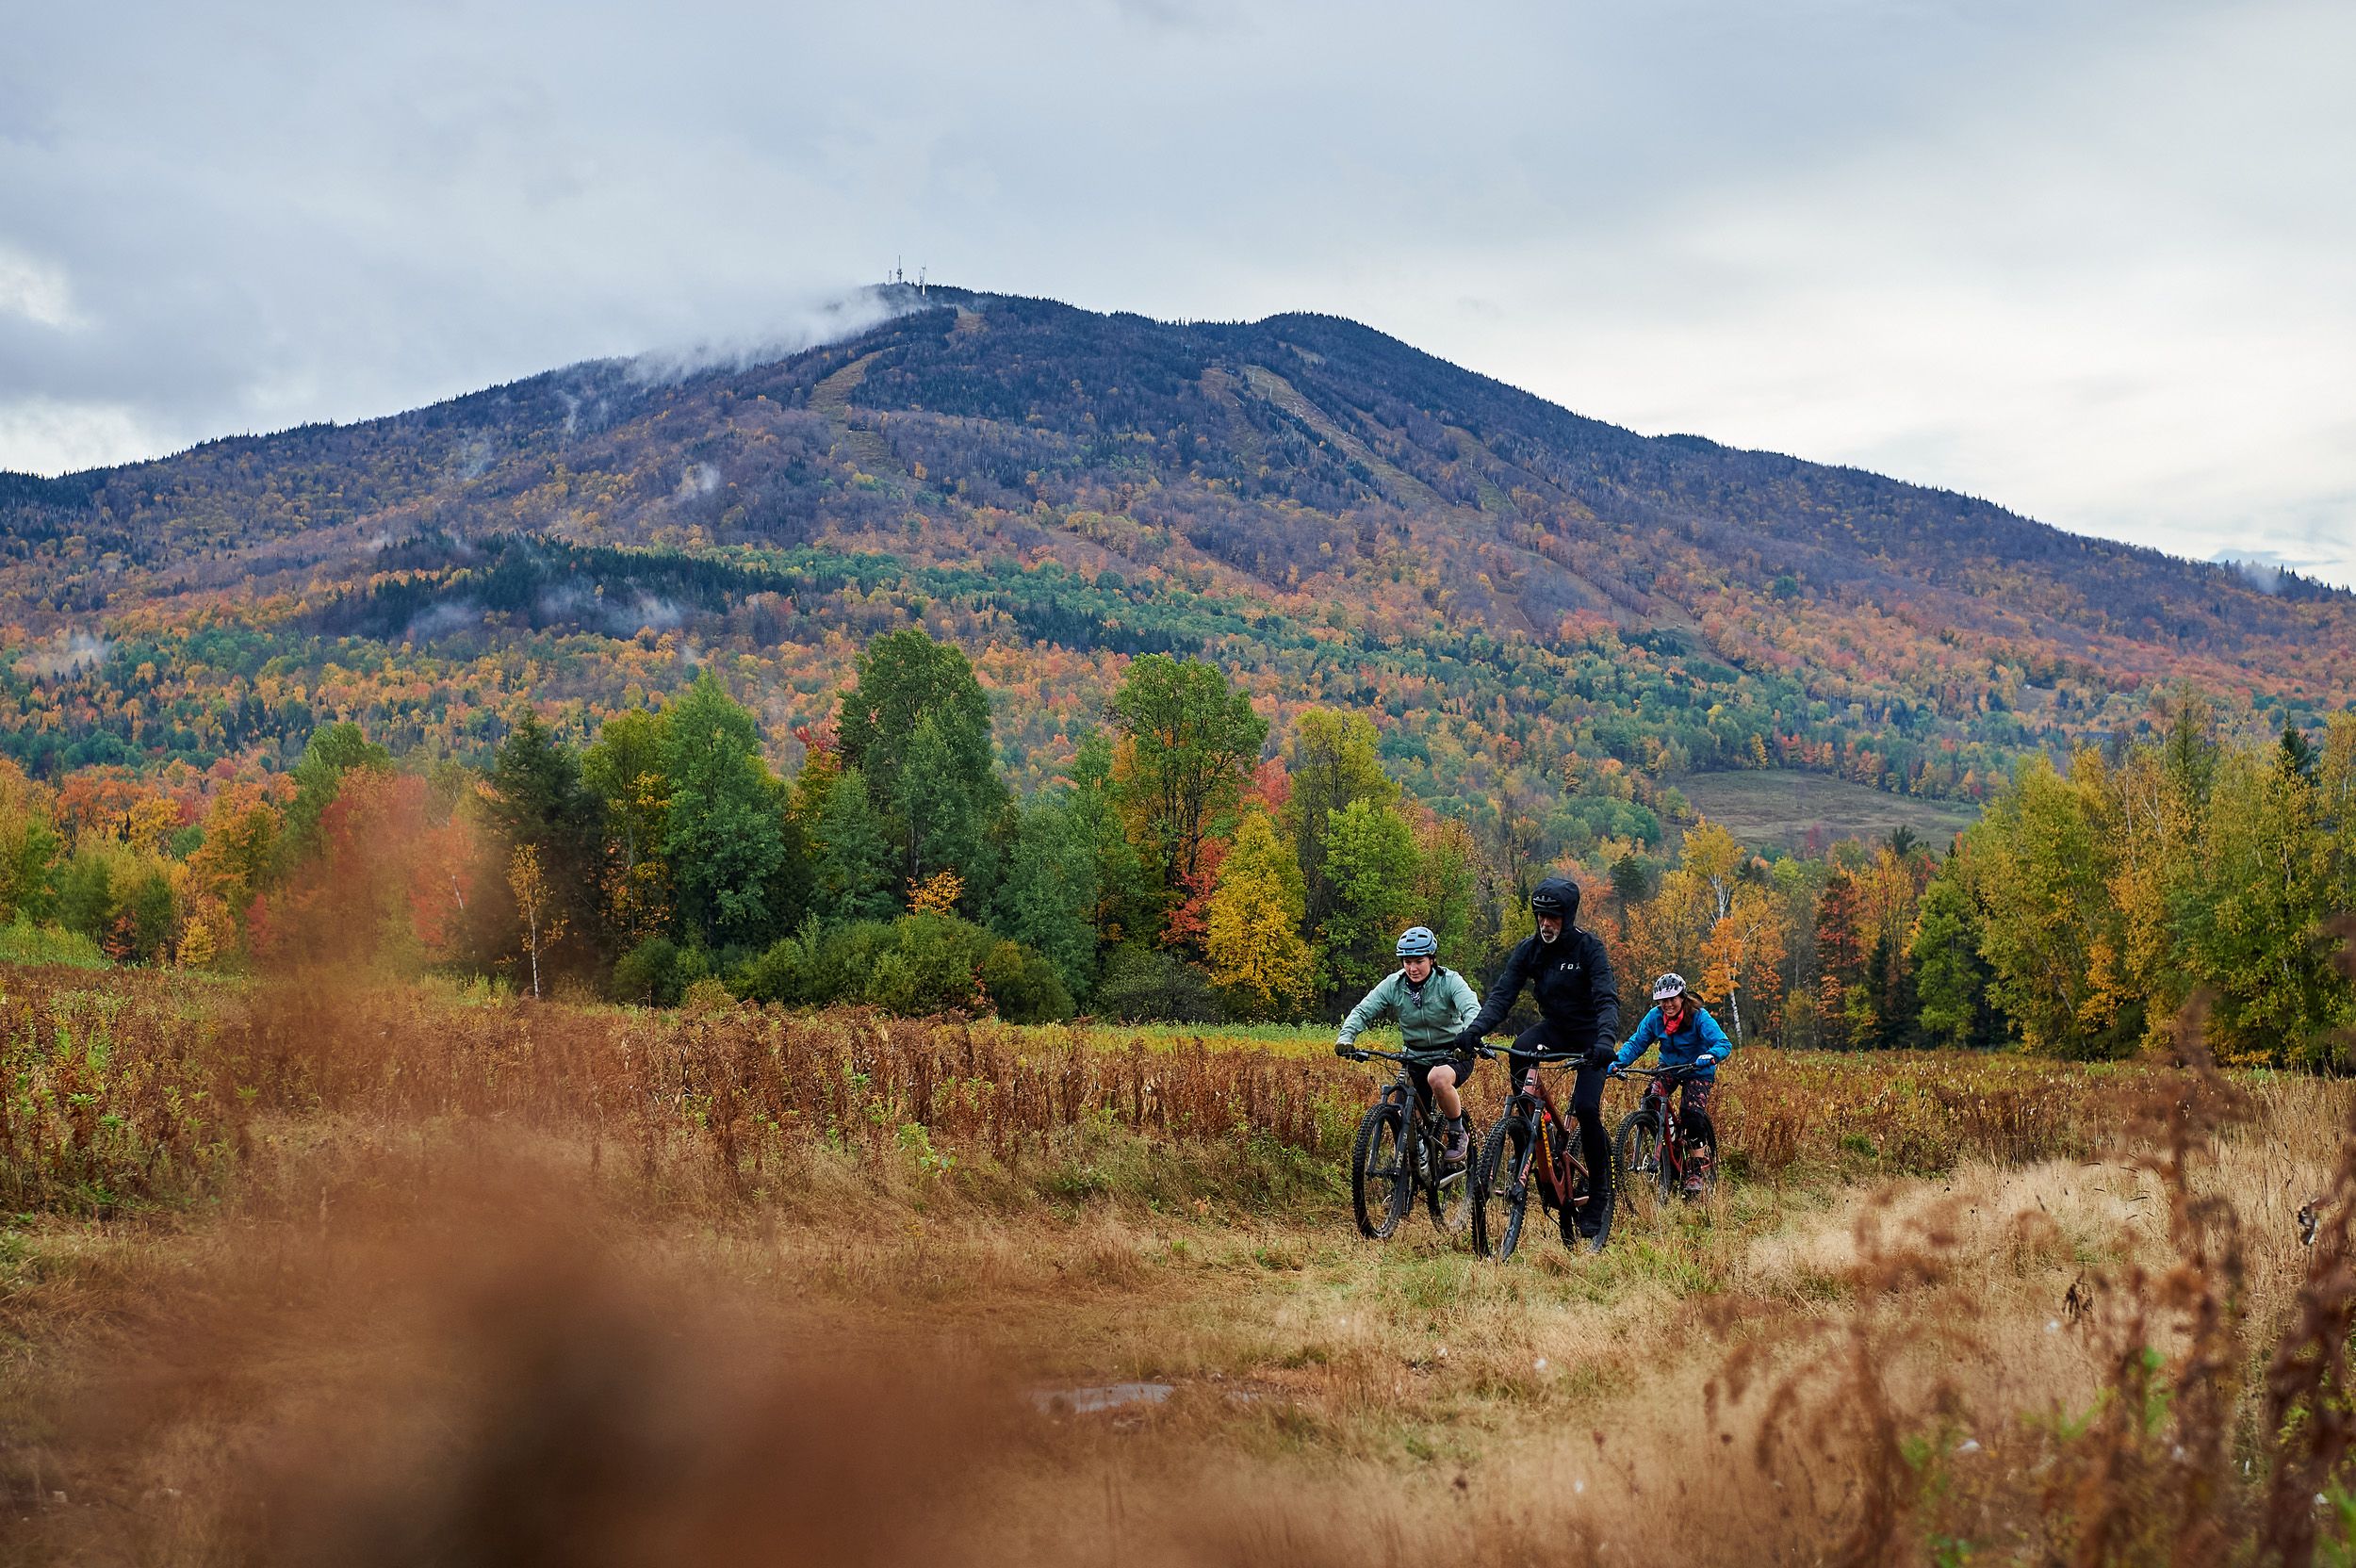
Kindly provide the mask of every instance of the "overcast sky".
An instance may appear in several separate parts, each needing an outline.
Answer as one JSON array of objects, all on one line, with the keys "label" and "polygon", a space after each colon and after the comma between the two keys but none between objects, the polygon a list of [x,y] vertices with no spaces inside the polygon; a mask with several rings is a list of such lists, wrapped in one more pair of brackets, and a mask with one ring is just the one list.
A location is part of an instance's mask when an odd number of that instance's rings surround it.
[{"label": "overcast sky", "polygon": [[904,257],[940,281],[1170,318],[1240,318],[1297,308],[1345,314],[1599,418],[1860,466],[1989,498],[2047,521],[2196,555],[2268,556],[2356,586],[2356,6],[1984,0],[1654,0],[1516,6],[981,0],[806,8],[770,4],[337,6],[0,1],[0,467],[51,472],[166,452],[212,435],[387,413],[586,357],[713,343],[796,343],[822,307]]}]

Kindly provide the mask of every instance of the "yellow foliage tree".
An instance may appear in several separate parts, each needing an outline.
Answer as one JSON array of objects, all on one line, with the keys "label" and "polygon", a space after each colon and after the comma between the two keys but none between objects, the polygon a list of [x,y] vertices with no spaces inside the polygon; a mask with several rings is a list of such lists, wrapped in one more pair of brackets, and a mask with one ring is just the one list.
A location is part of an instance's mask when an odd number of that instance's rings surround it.
[{"label": "yellow foliage tree", "polygon": [[1727,914],[1716,923],[1703,947],[1705,998],[1720,1000],[1728,1011],[1731,1032],[1738,1045],[1744,1041],[1743,1003],[1751,1001],[1753,1021],[1763,1022],[1780,992],[1780,972],[1786,944],[1782,903],[1765,889],[1746,885],[1736,888]]},{"label": "yellow foliage tree", "polygon": [[908,883],[911,913],[952,915],[963,892],[962,878],[954,869],[945,869]]},{"label": "yellow foliage tree", "polygon": [[1314,956],[1300,932],[1306,904],[1299,866],[1264,811],[1247,815],[1222,865],[1206,910],[1204,946],[1214,979],[1252,1012],[1264,1017],[1281,1017],[1299,1011],[1310,995],[1315,971]]},{"label": "yellow foliage tree", "polygon": [[542,868],[537,848],[530,843],[517,844],[512,852],[508,876],[530,964],[533,997],[542,996],[540,962],[543,952],[563,939],[567,924]]}]

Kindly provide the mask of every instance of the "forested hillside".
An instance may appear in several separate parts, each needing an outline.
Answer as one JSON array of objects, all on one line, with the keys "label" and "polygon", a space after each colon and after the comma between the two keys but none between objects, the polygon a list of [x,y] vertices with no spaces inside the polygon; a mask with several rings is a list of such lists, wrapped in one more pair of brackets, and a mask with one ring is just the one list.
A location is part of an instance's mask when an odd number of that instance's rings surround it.
[{"label": "forested hillside", "polygon": [[1762,765],[1807,768],[1917,794],[1978,798],[2020,750],[2144,730],[2156,688],[2185,678],[2246,711],[2252,732],[2315,724],[2355,694],[2356,599],[2290,580],[2267,595],[2228,570],[2065,534],[1961,497],[1686,437],[1648,439],[1573,415],[1345,321],[1308,316],[1186,327],[936,288],[859,339],[773,363],[672,377],[629,363],[589,364],[388,419],[212,443],[169,460],[51,481],[0,480],[9,656],[0,674],[0,745],[42,776],[91,763],[210,762],[261,747],[290,760],[319,718],[354,718],[393,744],[482,755],[517,695],[578,701],[591,720],[717,661],[780,734],[825,718],[851,640],[917,619],[986,657],[1003,748],[1026,781],[1062,766],[1133,652],[1204,652],[1239,672],[1266,703],[1342,702],[1381,712],[1387,753],[1428,798],[1476,793],[1540,817],[1581,760],[1662,775]]},{"label": "forested hillside", "polygon": [[[814,1001],[874,971],[892,922],[932,914],[963,943],[891,1005],[1026,997],[1041,1016],[1126,995],[1143,1012],[1314,1012],[1381,966],[1383,923],[1427,912],[1477,959],[1515,923],[1514,895],[1543,866],[1575,866],[1612,906],[1628,962],[1715,969],[1766,1033],[1883,1045],[2035,1036],[2057,1048],[2118,1049],[2142,1028],[2121,965],[2181,988],[2188,880],[2118,932],[2079,938],[2072,963],[2109,969],[2069,1024],[2035,1021],[2026,981],[2004,1010],[1987,921],[2024,882],[1971,882],[1943,841],[1825,848],[1763,821],[1748,844],[1696,822],[1678,781],[1741,770],[1803,770],[1969,815],[1996,801],[1980,865],[2057,800],[2081,812],[2086,843],[2135,842],[2115,788],[2164,736],[2228,757],[2342,757],[2356,678],[2356,596],[2063,534],[1978,500],[1692,437],[1640,438],[1322,316],[1185,326],[939,288],[893,295],[903,313],[852,341],[748,367],[586,364],[386,419],[211,443],[167,460],[48,481],[0,475],[0,743],[8,910],[62,923],[120,958],[247,963],[316,928],[310,910],[375,888],[367,943],[519,981],[535,967],[620,994],[672,996],[707,974],[746,993]],[[964,798],[950,811],[867,764],[849,692],[874,648],[954,650]],[[2344,873],[2344,766],[2292,765],[2266,810],[2310,865],[2312,886],[2262,921],[2316,975],[2287,1053],[2323,1039],[2346,995],[2314,956]],[[1165,671],[1218,681],[1251,735],[1177,846],[1155,781],[1173,742],[1122,704]],[[702,886],[713,843],[648,848],[689,767],[646,723],[728,737],[755,858]],[[957,846],[827,847],[823,818],[834,777],[857,777],[875,821],[961,823]],[[1056,883],[1072,812],[1091,813],[1098,906],[1023,915],[1016,873]],[[1247,962],[1209,924],[1220,879],[1252,875],[1291,933]],[[509,820],[524,776],[573,791],[564,830]],[[2020,920],[2105,918],[2102,877]],[[1303,767],[1343,767],[1350,788],[1302,807],[1291,795]],[[1333,841],[1366,884],[1345,898],[1326,868]],[[382,840],[422,860],[343,865]],[[2178,789],[2185,821],[2208,811],[2206,784]],[[2197,881],[2192,835],[2167,873]],[[914,709],[882,755],[913,744]],[[1945,953],[1916,949],[1931,915]]]}]

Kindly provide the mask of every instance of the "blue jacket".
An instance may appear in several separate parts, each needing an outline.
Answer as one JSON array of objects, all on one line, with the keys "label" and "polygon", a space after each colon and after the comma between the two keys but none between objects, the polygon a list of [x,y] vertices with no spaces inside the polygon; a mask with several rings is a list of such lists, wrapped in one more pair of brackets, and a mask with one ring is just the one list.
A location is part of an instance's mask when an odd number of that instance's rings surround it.
[{"label": "blue jacket", "polygon": [[1689,1012],[1682,1028],[1673,1036],[1664,1030],[1660,1006],[1650,1009],[1628,1040],[1615,1053],[1614,1067],[1625,1068],[1642,1056],[1649,1046],[1659,1042],[1661,1065],[1667,1069],[1703,1063],[1702,1078],[1713,1078],[1716,1066],[1729,1056],[1733,1048],[1727,1037],[1707,1011],[1689,1004]]}]

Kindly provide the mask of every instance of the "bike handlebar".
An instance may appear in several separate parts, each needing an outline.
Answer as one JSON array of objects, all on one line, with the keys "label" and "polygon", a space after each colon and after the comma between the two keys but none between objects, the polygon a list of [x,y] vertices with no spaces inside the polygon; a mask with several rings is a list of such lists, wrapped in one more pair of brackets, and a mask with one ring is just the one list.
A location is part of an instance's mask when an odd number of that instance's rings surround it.
[{"label": "bike handlebar", "polygon": [[1640,1076],[1651,1079],[1672,1079],[1698,1073],[1704,1065],[1699,1062],[1681,1066],[1657,1069],[1642,1069],[1631,1067],[1617,1070],[1621,1074],[1628,1076]]},{"label": "bike handlebar", "polygon": [[1436,1053],[1427,1052],[1395,1052],[1353,1046],[1349,1048],[1354,1059],[1363,1060],[1379,1058],[1407,1065],[1435,1065],[1455,1059],[1458,1054],[1453,1051]]},{"label": "bike handlebar", "polygon": [[1531,1066],[1547,1067],[1570,1064],[1583,1064],[1588,1054],[1581,1052],[1530,1053],[1517,1053],[1509,1045],[1495,1045],[1484,1043],[1474,1048],[1477,1054],[1490,1058],[1517,1055]]}]

